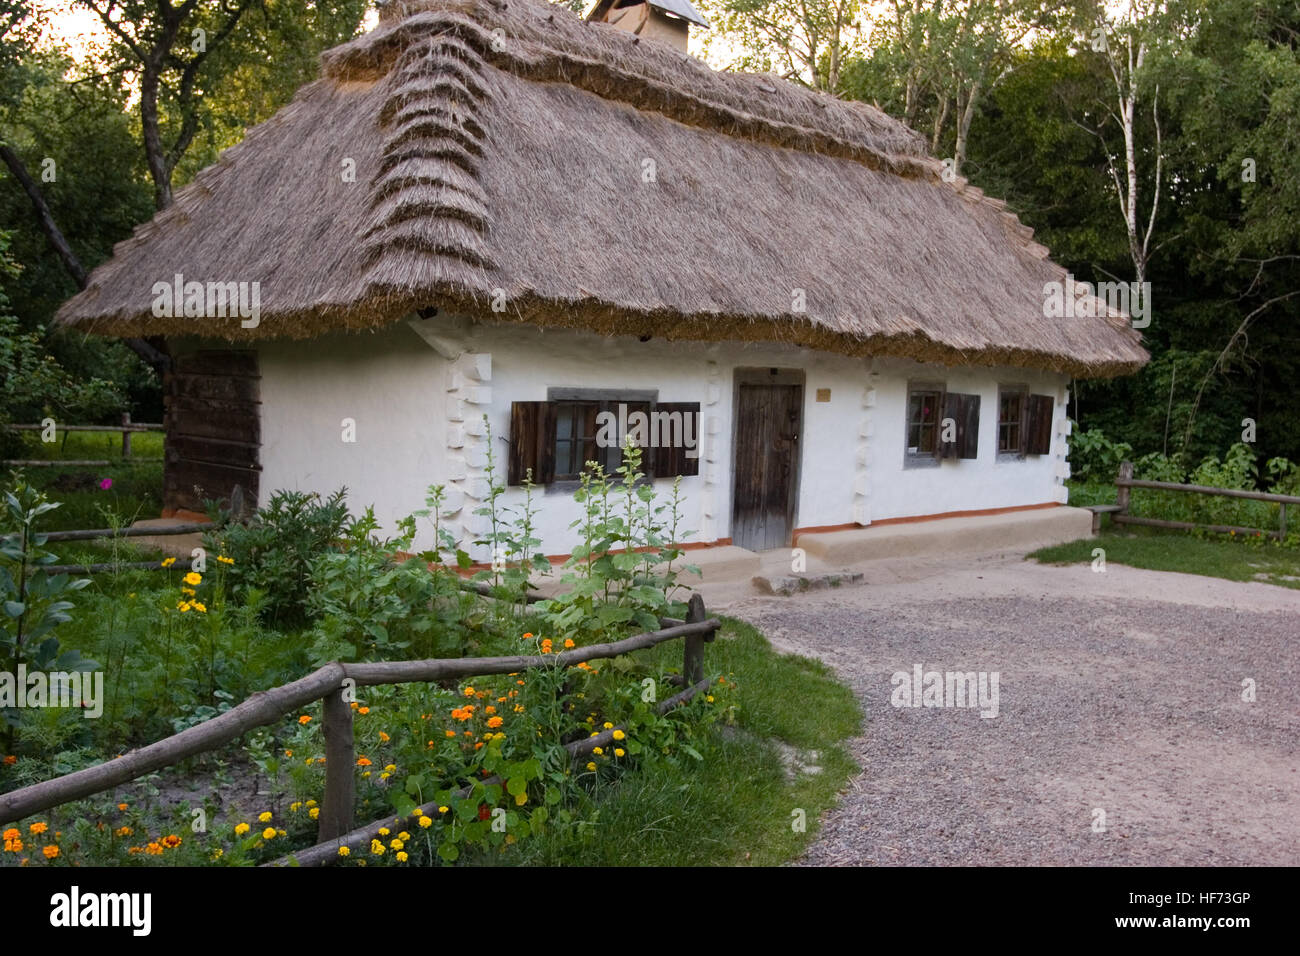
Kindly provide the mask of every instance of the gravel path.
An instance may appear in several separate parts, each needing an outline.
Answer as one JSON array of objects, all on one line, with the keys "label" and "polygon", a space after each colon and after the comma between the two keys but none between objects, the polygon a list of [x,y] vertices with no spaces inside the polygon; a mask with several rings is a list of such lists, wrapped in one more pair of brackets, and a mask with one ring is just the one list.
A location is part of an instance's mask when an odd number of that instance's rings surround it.
[{"label": "gravel path", "polygon": [[[870,569],[867,585],[787,598],[753,598],[726,608],[758,626],[782,649],[822,658],[855,689],[866,715],[864,734],[851,744],[862,767],[801,863],[816,865],[1298,865],[1300,860],[1300,591],[1110,566],[1105,574],[993,557]],[[985,719],[975,709],[891,706],[892,673],[912,671],[916,663],[925,671],[998,672],[999,716]],[[1255,680],[1256,701],[1242,701],[1244,678]],[[1095,832],[1098,810],[1104,811],[1105,832]]]}]

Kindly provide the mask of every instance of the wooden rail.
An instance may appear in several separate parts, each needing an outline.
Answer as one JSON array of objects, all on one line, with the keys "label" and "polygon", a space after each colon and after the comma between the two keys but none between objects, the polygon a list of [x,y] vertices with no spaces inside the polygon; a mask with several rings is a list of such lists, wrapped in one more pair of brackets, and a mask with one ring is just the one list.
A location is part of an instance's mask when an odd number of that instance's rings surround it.
[{"label": "wooden rail", "polygon": [[[1111,516],[1115,523],[1185,530],[1203,529],[1221,533],[1252,535],[1263,533],[1280,540],[1287,536],[1287,505],[1300,505],[1300,496],[1294,496],[1246,490],[1134,479],[1132,462],[1123,461],[1116,479],[1118,510]],[[1211,525],[1142,517],[1129,514],[1130,492],[1132,488],[1210,495],[1277,503],[1280,511],[1280,526],[1278,530],[1272,530],[1237,526]]]},{"label": "wooden rail", "polygon": [[317,700],[323,701],[326,750],[326,781],[319,818],[318,844],[334,848],[354,819],[354,746],[351,708],[342,700],[345,687],[426,682],[510,673],[539,667],[564,668],[592,660],[611,658],[684,637],[683,672],[693,694],[700,684],[703,667],[703,644],[712,640],[721,624],[717,618],[707,618],[702,598],[697,593],[691,599],[686,623],[618,640],[550,655],[358,663],[333,662],[292,683],[256,693],[228,711],[174,735],[101,764],[0,795],[0,824],[10,823],[61,804],[91,796],[228,743],[256,727],[267,725]]},{"label": "wooden rail", "polygon": [[[121,424],[113,426],[95,425],[69,425],[55,424],[56,433],[62,430],[65,434],[73,432],[99,432],[120,433],[122,437],[122,461],[159,462],[163,458],[133,459],[131,437],[134,432],[163,431],[165,425],[157,423],[132,423],[129,412],[123,412],[121,418]],[[106,467],[113,463],[108,460],[15,460],[0,461],[2,465],[18,467]],[[47,426],[40,424],[6,424],[0,427],[16,431],[44,431]]]}]

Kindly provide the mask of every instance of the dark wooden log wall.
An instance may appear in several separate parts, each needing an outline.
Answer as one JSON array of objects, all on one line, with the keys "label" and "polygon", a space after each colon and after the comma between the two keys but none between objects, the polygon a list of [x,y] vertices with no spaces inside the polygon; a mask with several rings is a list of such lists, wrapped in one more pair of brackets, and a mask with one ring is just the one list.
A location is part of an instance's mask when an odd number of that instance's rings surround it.
[{"label": "dark wooden log wall", "polygon": [[245,513],[256,507],[260,475],[260,379],[256,352],[244,350],[203,350],[174,359],[171,371],[164,377],[166,439],[164,469],[164,509],[204,512],[204,499],[230,501],[237,485],[241,488]]}]

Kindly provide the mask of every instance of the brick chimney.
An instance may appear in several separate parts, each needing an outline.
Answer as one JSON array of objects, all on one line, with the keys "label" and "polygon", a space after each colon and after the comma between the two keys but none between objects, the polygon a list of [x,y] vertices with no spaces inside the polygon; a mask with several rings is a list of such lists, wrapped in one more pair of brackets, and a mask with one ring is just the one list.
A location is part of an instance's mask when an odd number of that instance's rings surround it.
[{"label": "brick chimney", "polygon": [[710,27],[688,0],[600,0],[585,19],[590,21],[605,22],[637,35],[668,43],[685,53],[688,49],[689,31],[692,23],[706,29]]}]

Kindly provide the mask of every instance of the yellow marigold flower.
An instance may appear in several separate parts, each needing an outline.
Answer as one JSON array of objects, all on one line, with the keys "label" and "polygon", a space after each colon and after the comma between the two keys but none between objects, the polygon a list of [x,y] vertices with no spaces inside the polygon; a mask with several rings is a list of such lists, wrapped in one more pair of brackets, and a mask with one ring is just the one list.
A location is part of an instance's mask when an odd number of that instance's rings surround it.
[{"label": "yellow marigold flower", "polygon": [[200,584],[202,580],[201,574],[191,571],[183,577],[184,582],[192,587],[194,587]]},{"label": "yellow marigold flower", "polygon": [[217,558],[218,562],[228,565],[232,565],[235,563],[233,559],[229,557],[220,554]]},{"label": "yellow marigold flower", "polygon": [[276,830],[276,832],[279,837],[283,837],[287,836],[287,831],[281,828]]},{"label": "yellow marigold flower", "polygon": [[175,557],[170,557],[163,560],[160,564],[161,567],[166,568],[171,566],[175,563],[176,559]]},{"label": "yellow marigold flower", "polygon": [[188,612],[191,607],[190,603],[185,601],[177,603],[177,608],[183,613]]},{"label": "yellow marigold flower", "polygon": [[379,734],[379,738],[381,742],[388,742],[391,738],[386,732],[380,731]]},{"label": "yellow marigold flower", "polygon": [[368,778],[372,775],[372,771],[364,771],[362,775],[363,778]]},{"label": "yellow marigold flower", "polygon": [[410,835],[407,831],[403,831],[398,834],[398,838],[404,842],[410,841]]},{"label": "yellow marigold flower", "polygon": [[706,702],[710,703],[714,703],[714,699],[713,695],[706,695]]},{"label": "yellow marigold flower", "polygon": [[196,595],[196,591],[194,589],[187,587],[181,587],[180,589],[181,593],[192,597],[192,596]]},{"label": "yellow marigold flower", "polygon": [[317,807],[313,807],[308,810],[308,813],[311,819],[315,820],[319,818],[320,809]]},{"label": "yellow marigold flower", "polygon": [[276,828],[266,827],[262,833],[263,839],[268,840],[273,839],[276,835]]},{"label": "yellow marigold flower", "polygon": [[46,845],[42,851],[43,855],[48,859],[55,859],[59,854],[59,848],[55,845]]},{"label": "yellow marigold flower", "polygon": [[233,829],[236,836],[242,836],[250,830],[250,824],[241,822]]},{"label": "yellow marigold flower", "polygon": [[399,850],[403,849],[404,845],[403,841],[399,839],[395,839],[390,842],[389,846],[394,850]]},{"label": "yellow marigold flower", "polygon": [[310,799],[305,802],[305,806],[309,807],[314,807],[318,804],[314,799]]},{"label": "yellow marigold flower", "polygon": [[373,839],[370,848],[372,854],[378,856],[382,855],[386,851],[384,846],[378,839]]},{"label": "yellow marigold flower", "polygon": [[614,752],[615,756],[620,758],[625,756],[625,751],[621,748],[615,748]]},{"label": "yellow marigold flower", "polygon": [[337,852],[340,857],[345,857],[349,856],[351,851],[348,846],[344,845],[339,847]]},{"label": "yellow marigold flower", "polygon": [[523,705],[515,705],[513,709],[515,713],[524,713],[525,709]]},{"label": "yellow marigold flower", "polygon": [[603,748],[597,747],[593,749],[593,753],[597,755],[603,755]]},{"label": "yellow marigold flower", "polygon": [[422,828],[427,828],[432,825],[432,820],[430,817],[422,815],[417,821],[418,825]]},{"label": "yellow marigold flower", "polygon": [[597,770],[597,766],[594,762],[590,762],[586,765],[586,769],[593,772]]},{"label": "yellow marigold flower", "polygon": [[388,836],[391,831],[387,828],[381,828],[377,831],[380,836]]},{"label": "yellow marigold flower", "polygon": [[603,725],[603,729],[611,729],[614,725],[610,722],[606,721]]},{"label": "yellow marigold flower", "polygon": [[298,721],[300,725],[305,725],[309,723],[312,719],[310,715],[304,714],[299,717]]},{"label": "yellow marigold flower", "polygon": [[214,852],[211,858],[214,861],[221,859],[224,854],[224,849],[219,847]]},{"label": "yellow marigold flower", "polygon": [[400,862],[406,862],[409,858],[407,852],[398,852],[396,855],[396,859]]},{"label": "yellow marigold flower", "polygon": [[201,613],[206,613],[206,607],[203,603],[195,601],[191,604],[193,608]]},{"label": "yellow marigold flower", "polygon": [[114,835],[118,837],[123,837],[132,835],[133,831],[131,827],[127,826],[124,826],[114,831]]},{"label": "yellow marigold flower", "polygon": [[621,729],[615,729],[612,735],[614,740],[621,740],[625,739],[626,735]]},{"label": "yellow marigold flower", "polygon": [[48,825],[43,822],[34,822],[29,827],[29,831],[34,835],[40,835],[48,830]]},{"label": "yellow marigold flower", "polygon": [[265,811],[260,813],[258,817],[259,822],[268,822],[273,819],[273,814],[269,811]]},{"label": "yellow marigold flower", "polygon": [[389,764],[384,767],[384,770],[390,773],[395,772],[397,768],[395,764]]}]

